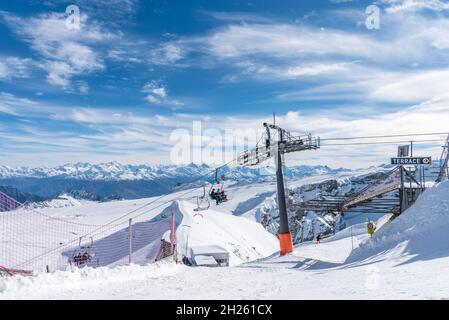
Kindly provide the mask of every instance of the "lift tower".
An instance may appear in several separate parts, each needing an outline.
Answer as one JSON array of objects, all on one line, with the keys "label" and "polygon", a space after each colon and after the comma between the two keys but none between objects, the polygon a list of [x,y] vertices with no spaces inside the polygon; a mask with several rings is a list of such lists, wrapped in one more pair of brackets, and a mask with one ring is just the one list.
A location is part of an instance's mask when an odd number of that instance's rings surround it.
[{"label": "lift tower", "polygon": [[[294,136],[289,132],[274,124],[263,123],[266,131],[265,138],[265,145],[256,147],[241,154],[237,158],[238,164],[242,166],[252,166],[257,165],[266,160],[273,157],[275,159],[276,169],[277,191],[278,206],[279,210],[280,226],[279,230],[280,250],[281,255],[293,252],[293,245],[291,233],[289,227],[286,202],[284,182],[282,167],[283,167],[283,158],[284,154],[289,153],[308,150],[317,150],[320,146],[320,139],[313,137],[310,133],[304,137],[298,136]],[[273,139],[272,131],[277,132],[277,139]]]},{"label": "lift tower", "polygon": [[446,139],[445,145],[443,146],[443,150],[440,159],[440,169],[436,182],[440,182],[444,180],[445,179],[449,179],[449,134]]}]

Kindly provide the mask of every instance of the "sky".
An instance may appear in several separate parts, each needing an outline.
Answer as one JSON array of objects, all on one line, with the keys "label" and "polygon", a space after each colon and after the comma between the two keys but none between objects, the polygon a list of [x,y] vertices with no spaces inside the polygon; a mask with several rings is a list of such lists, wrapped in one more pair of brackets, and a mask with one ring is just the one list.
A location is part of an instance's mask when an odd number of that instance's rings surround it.
[{"label": "sky", "polygon": [[[389,158],[396,155],[396,146],[412,139],[424,141],[423,137],[392,138],[351,142],[386,142],[380,145],[339,145],[327,138],[436,132],[449,132],[449,2],[440,0],[390,0],[368,1],[333,0],[297,1],[242,1],[70,0],[18,0],[1,2],[0,8],[0,165],[16,166],[49,166],[78,162],[98,163],[112,161],[136,164],[176,163],[176,147],[189,145],[198,135],[206,148],[224,149],[228,158],[257,141],[263,122],[272,120],[272,113],[276,112],[276,123],[295,133],[311,133],[324,139],[320,150],[288,155],[288,164],[325,164],[337,167],[362,167],[389,162]],[[415,154],[438,157],[445,135],[425,136],[430,142],[415,143]],[[378,28],[368,28],[366,21],[373,17],[370,4],[379,8]],[[221,162],[204,156],[193,160],[197,162]],[[199,122],[202,130],[194,132]],[[222,147],[220,135],[227,144]]]}]

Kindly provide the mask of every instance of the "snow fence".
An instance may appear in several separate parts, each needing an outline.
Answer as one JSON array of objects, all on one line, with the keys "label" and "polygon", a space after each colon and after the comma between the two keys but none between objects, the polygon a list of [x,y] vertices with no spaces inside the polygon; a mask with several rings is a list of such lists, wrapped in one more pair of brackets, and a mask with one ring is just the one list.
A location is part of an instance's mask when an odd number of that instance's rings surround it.
[{"label": "snow fence", "polygon": [[74,222],[43,214],[36,210],[17,205],[15,210],[0,212],[0,269],[10,274],[26,274],[35,271],[51,272],[57,270],[65,270],[71,266],[82,267],[86,266],[93,267],[107,266],[112,267],[132,263],[142,265],[156,261],[173,254],[174,246],[171,234],[174,233],[174,220],[171,216],[163,214],[149,221],[141,217],[133,220],[126,220],[120,223],[103,225],[91,225]]}]

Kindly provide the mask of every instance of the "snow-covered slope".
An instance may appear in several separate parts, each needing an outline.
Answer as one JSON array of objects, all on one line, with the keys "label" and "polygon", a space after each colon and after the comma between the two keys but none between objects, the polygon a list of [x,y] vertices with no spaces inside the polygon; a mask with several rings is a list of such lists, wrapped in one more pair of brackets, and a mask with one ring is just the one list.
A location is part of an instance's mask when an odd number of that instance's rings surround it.
[{"label": "snow-covered slope", "polygon": [[[171,209],[176,206],[181,240],[185,234],[186,243],[180,242],[181,252],[186,251],[188,256],[190,252],[190,245],[218,245],[228,250],[231,254],[230,263],[235,264],[246,262],[267,256],[277,250],[277,242],[274,236],[266,231],[260,224],[228,213],[219,212],[222,208],[213,204],[210,209],[202,212],[202,224],[195,220],[195,192],[201,192],[195,189],[181,201],[186,192],[181,192],[168,195],[163,199],[154,198],[131,201],[118,201],[102,203],[83,200],[79,201],[68,196],[38,204],[27,205],[19,210],[3,213],[0,217],[0,239],[4,246],[4,250],[0,251],[0,265],[39,271],[44,270],[47,265],[52,271],[64,269],[85,246],[91,248],[94,258],[89,262],[93,265],[116,266],[128,262],[128,218],[138,216],[133,221],[133,262],[149,263],[156,256],[161,234],[168,230],[167,223],[153,224],[162,217],[164,221],[171,215]],[[182,204],[173,206],[170,201],[178,200]],[[188,224],[189,228],[187,235],[185,229]]]},{"label": "snow-covered slope", "polygon": [[399,257],[406,256],[412,260],[427,260],[449,256],[449,181],[444,181],[438,185],[425,191],[415,204],[388,225],[378,231],[372,239],[368,239],[361,244],[360,248],[354,251],[348,261],[358,261],[362,259],[382,259],[387,255],[393,255]]},{"label": "snow-covered slope", "polygon": [[[434,188],[427,190],[415,205],[390,223],[387,216],[378,221],[379,230],[371,240],[366,233],[366,226],[362,223],[343,230],[332,237],[325,239],[319,244],[309,242],[297,245],[293,254],[282,257],[276,255],[250,263],[226,268],[194,268],[168,262],[162,262],[146,266],[130,266],[113,268],[87,268],[49,274],[41,273],[37,277],[25,278],[19,277],[0,279],[0,299],[33,299],[38,298],[53,299],[278,299],[449,299],[449,290],[447,286],[449,279],[448,215],[449,209],[449,182],[444,182]],[[191,234],[191,239],[200,242],[205,239],[212,239],[217,229],[207,230],[214,222],[222,233],[232,225],[225,221],[221,229],[221,221],[227,220],[214,209],[204,218],[193,218],[193,223],[199,223],[190,228],[198,235]],[[192,205],[182,201],[178,211],[190,212]],[[180,242],[185,237],[180,229]],[[229,234],[218,238],[230,239]],[[351,254],[353,245],[355,249]]]},{"label": "snow-covered slope", "polygon": [[[312,243],[304,243],[296,246],[294,254],[282,257],[276,255],[254,262],[233,267],[221,268],[188,267],[170,262],[161,262],[146,266],[138,266],[134,265],[114,268],[86,268],[48,274],[42,273],[35,277],[26,278],[20,277],[0,279],[0,299],[173,299],[366,299],[440,299],[449,297],[448,280],[449,251],[441,251],[438,257],[414,260],[406,253],[401,257],[384,254],[382,259],[371,260],[363,259],[345,263],[352,247],[369,241],[363,223],[322,241],[319,245]],[[388,230],[400,229],[401,221],[389,223],[385,220],[378,223],[388,223],[378,231],[378,235],[390,236]],[[434,209],[441,213],[438,207],[442,198],[434,196]],[[443,192],[442,188],[436,191],[429,189],[428,195]],[[412,234],[419,234],[419,223]],[[422,209],[427,210],[427,206],[422,202]]]}]

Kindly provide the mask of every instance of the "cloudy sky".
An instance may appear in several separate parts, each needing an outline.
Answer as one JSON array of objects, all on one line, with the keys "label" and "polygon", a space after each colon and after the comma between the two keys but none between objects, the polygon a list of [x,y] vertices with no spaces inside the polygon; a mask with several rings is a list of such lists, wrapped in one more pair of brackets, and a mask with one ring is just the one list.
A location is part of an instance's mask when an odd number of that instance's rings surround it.
[{"label": "cloudy sky", "polygon": [[[310,132],[323,138],[437,132],[449,132],[449,2],[440,0],[395,0],[367,1],[332,0],[322,1],[233,1],[91,0],[2,1],[0,8],[0,165],[21,166],[55,165],[72,162],[168,163],[173,146],[180,140],[172,139],[174,130],[192,130],[193,121],[202,121],[202,130],[216,131],[257,129],[276,112],[278,123],[295,132]],[[289,156],[290,163],[323,164],[348,167],[363,167],[388,161],[396,153],[396,145],[414,137],[384,139],[385,145],[368,144],[335,146],[343,141],[324,141],[321,150]],[[416,144],[416,154],[438,156],[444,135],[413,138],[424,141]],[[380,10],[380,29],[368,29],[366,7],[376,4]],[[68,5],[76,5],[80,10],[79,28],[74,27],[74,15],[66,12]],[[354,141],[350,142],[373,142],[377,140]]]}]

